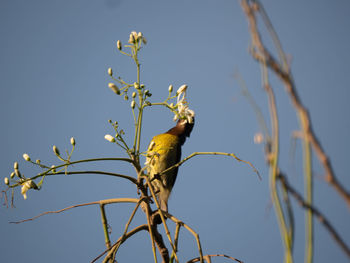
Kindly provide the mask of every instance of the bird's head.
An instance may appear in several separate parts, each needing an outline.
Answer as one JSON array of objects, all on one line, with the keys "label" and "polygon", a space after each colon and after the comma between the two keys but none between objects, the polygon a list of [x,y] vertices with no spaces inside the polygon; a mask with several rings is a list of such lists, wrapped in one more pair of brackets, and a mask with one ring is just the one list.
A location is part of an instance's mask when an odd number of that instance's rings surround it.
[{"label": "bird's head", "polygon": [[193,116],[191,123],[189,123],[187,119],[180,119],[177,123],[175,127],[178,129],[179,133],[179,135],[181,135],[185,137],[190,137],[190,135],[194,126],[195,120]]},{"label": "bird's head", "polygon": [[167,131],[168,134],[170,134],[178,136],[180,139],[180,144],[183,145],[186,139],[186,137],[190,137],[190,135],[194,126],[195,121],[194,120],[194,116],[191,123],[189,123],[187,119],[181,119],[177,122],[176,126]]}]

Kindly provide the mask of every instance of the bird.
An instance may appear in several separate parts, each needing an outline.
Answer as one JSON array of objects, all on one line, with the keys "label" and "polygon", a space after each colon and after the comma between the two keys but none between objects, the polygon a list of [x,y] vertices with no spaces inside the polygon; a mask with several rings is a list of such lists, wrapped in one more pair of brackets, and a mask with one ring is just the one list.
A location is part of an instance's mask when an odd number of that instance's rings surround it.
[{"label": "bird", "polygon": [[190,135],[194,126],[194,117],[189,120],[187,119],[179,119],[174,127],[168,130],[167,132],[154,136],[151,141],[148,148],[146,160],[147,170],[151,183],[155,191],[157,200],[162,211],[168,212],[168,200],[176,180],[178,172],[178,166],[162,174],[163,171],[176,164],[181,160],[181,149],[185,142],[187,137],[190,137]]}]

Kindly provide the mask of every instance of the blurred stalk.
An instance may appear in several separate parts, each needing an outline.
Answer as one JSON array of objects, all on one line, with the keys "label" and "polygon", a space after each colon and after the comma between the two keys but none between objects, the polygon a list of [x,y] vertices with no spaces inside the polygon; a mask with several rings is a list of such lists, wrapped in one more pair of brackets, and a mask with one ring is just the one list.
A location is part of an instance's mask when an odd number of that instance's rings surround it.
[{"label": "blurred stalk", "polygon": [[[304,198],[306,202],[309,206],[313,206],[313,190],[312,169],[311,150],[310,143],[307,132],[307,121],[303,113],[299,111],[299,116],[301,124],[303,131],[303,151],[304,173],[305,186],[304,194]],[[313,213],[311,209],[306,209],[305,224],[305,263],[312,263],[313,261]]]}]

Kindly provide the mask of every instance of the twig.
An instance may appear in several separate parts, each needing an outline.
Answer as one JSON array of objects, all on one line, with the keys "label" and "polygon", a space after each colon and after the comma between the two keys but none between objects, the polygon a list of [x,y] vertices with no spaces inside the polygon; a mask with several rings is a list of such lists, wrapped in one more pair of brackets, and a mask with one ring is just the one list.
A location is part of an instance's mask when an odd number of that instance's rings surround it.
[{"label": "twig", "polygon": [[111,257],[107,255],[105,259],[106,262],[106,259],[111,259],[112,262],[114,262],[115,258],[115,256],[121,244],[123,241],[124,243],[125,237],[126,235],[129,227],[135,215],[138,208],[139,208],[140,204],[146,198],[141,198],[137,203],[130,216],[125,226],[124,232],[122,236],[120,237],[122,241],[122,242],[120,242],[111,250],[112,258]]},{"label": "twig", "polygon": [[182,223],[178,222],[180,223],[176,223],[175,233],[174,237],[174,241],[175,251],[172,251],[172,254],[169,262],[172,263],[174,259],[175,255],[175,254],[178,250],[178,241],[180,229],[182,225]]},{"label": "twig", "polygon": [[[146,223],[135,228],[127,233],[124,239],[125,240],[130,237],[139,232],[140,231],[145,230],[149,231],[148,226]],[[121,236],[111,247],[112,248],[107,249],[99,255],[94,259],[90,262],[93,263],[95,262],[99,259],[111,249],[119,243],[123,243],[122,238]]]},{"label": "twig", "polygon": [[197,243],[199,254],[199,260],[201,263],[205,262],[203,260],[203,254],[201,245],[200,241],[199,236],[193,229],[183,222],[172,215],[166,212],[163,213],[166,215],[167,219],[168,218],[174,222],[174,223],[179,224],[180,224],[192,234],[195,238]]},{"label": "twig", "polygon": [[133,177],[121,174],[113,173],[109,172],[97,171],[74,171],[70,172],[57,172],[54,174],[46,174],[49,175],[65,174],[69,175],[80,174],[97,174],[108,175],[118,177],[129,180],[130,181],[135,184],[137,184],[137,180],[134,178]]},{"label": "twig", "polygon": [[219,155],[230,156],[237,160],[237,161],[246,163],[247,164],[252,168],[254,172],[258,175],[259,179],[261,179],[261,177],[258,171],[253,165],[251,162],[243,160],[238,157],[233,153],[217,152],[194,152],[182,160],[178,163],[168,168],[160,173],[158,174],[160,175],[164,174],[173,169],[180,166],[185,162],[194,157],[200,155]]},{"label": "twig", "polygon": [[271,117],[272,131],[272,138],[271,143],[272,147],[271,152],[268,152],[268,163],[270,167],[270,185],[271,193],[280,229],[281,235],[285,248],[286,262],[291,263],[293,262],[292,247],[290,232],[288,232],[286,222],[278,195],[276,181],[278,170],[279,144],[279,128],[277,111],[274,92],[269,84],[267,66],[267,58],[265,49],[261,41],[257,26],[256,19],[254,12],[257,10],[257,6],[255,2],[250,5],[247,0],[242,0],[241,5],[245,13],[248,20],[253,45],[252,52],[256,53],[257,49],[261,54],[261,60],[259,61],[262,68],[261,73],[262,71],[263,86],[268,95],[269,103],[269,108]]},{"label": "twig", "polygon": [[[253,55],[256,60],[261,61],[266,60],[267,65],[272,69],[285,85],[286,90],[290,97],[292,103],[299,113],[301,119],[304,120],[304,131],[306,135],[317,155],[319,160],[323,166],[325,170],[325,181],[329,183],[340,195],[346,202],[350,209],[350,192],[344,188],[344,187],[337,179],[335,174],[330,160],[323,148],[313,129],[311,119],[308,111],[302,103],[295,87],[294,81],[292,76],[289,71],[290,70],[285,71],[276,60],[266,49],[263,45],[260,38],[259,34],[252,32],[252,37],[253,41],[258,49],[260,53],[255,52]],[[260,6],[257,1],[253,1],[258,11]],[[271,25],[267,24],[268,29]],[[242,3],[247,1],[243,0]],[[263,19],[266,19],[265,15]]]},{"label": "twig", "polygon": [[107,248],[110,248],[111,245],[109,235],[108,228],[108,224],[106,215],[104,206],[105,206],[104,204],[100,204],[101,218],[102,223],[104,232],[105,239],[105,243]]},{"label": "twig", "polygon": [[93,205],[97,205],[95,204],[102,205],[114,203],[136,203],[140,200],[139,199],[133,198],[115,198],[113,199],[108,199],[92,202],[80,204],[75,205],[64,208],[59,210],[53,211],[48,211],[40,214],[34,217],[27,219],[19,221],[9,222],[10,223],[17,224],[29,221],[32,221],[44,215],[60,213],[64,211],[78,207]]},{"label": "twig", "polygon": [[279,173],[278,178],[284,186],[291,194],[297,201],[300,206],[306,209],[311,210],[314,215],[319,221],[328,231],[336,242],[343,250],[346,255],[350,258],[350,248],[348,247],[340,236],[327,218],[316,208],[305,202],[301,194],[298,193],[289,183],[285,175],[281,173]]},{"label": "twig", "polygon": [[[209,261],[211,257],[223,257],[228,258],[234,261],[236,261],[240,263],[242,263],[244,262],[237,259],[224,254],[214,254],[212,255],[206,255],[203,257],[209,258]],[[188,263],[192,263],[200,261],[200,258],[198,257],[193,259],[192,259],[186,262]]]},{"label": "twig", "polygon": [[[158,201],[155,195],[154,191],[153,186],[150,182],[149,177],[145,177],[146,179],[147,184],[153,198],[156,205],[158,209],[158,212],[160,216],[167,236],[171,246],[174,252],[174,255],[176,262],[179,262],[176,252],[175,253],[176,249],[174,243],[171,238],[169,229],[168,228],[164,216],[165,212],[160,209],[160,206]],[[156,222],[152,222],[152,225],[156,224],[154,223]],[[165,261],[168,262],[169,260]],[[155,227],[156,229],[156,226]]]}]

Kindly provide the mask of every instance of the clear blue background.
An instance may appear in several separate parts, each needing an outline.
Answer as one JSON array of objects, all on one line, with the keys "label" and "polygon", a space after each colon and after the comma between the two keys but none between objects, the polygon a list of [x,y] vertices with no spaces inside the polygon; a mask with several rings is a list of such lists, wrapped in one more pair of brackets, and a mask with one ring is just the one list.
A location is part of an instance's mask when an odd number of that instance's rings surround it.
[{"label": "clear blue background", "polygon": [[[262,145],[254,145],[253,138],[259,128],[254,114],[233,77],[235,70],[239,71],[264,112],[268,116],[266,95],[261,87],[259,67],[247,52],[250,43],[247,22],[238,1],[229,0],[207,1],[146,1],[104,0],[44,1],[0,0],[0,123],[0,155],[1,179],[11,173],[14,161],[20,161],[20,169],[28,178],[40,171],[24,162],[21,155],[25,152],[50,164],[59,164],[52,151],[54,143],[62,151],[70,149],[69,138],[74,135],[78,144],[73,160],[97,157],[123,157],[121,150],[104,140],[104,134],[113,132],[107,120],[118,120],[130,139],[133,132],[130,105],[108,89],[108,66],[129,82],[135,81],[136,73],[133,61],[117,52],[116,42],[119,38],[125,44],[131,30],[143,32],[149,42],[140,55],[142,66],[142,81],[153,93],[152,101],[159,101],[166,97],[169,84],[173,84],[176,88],[185,83],[189,85],[189,100],[197,115],[195,128],[183,151],[184,156],[196,151],[220,151],[233,152],[243,159],[253,162],[263,176],[260,182],[248,166],[225,157],[197,157],[182,166],[169,204],[171,213],[190,225],[200,234],[204,253],[225,253],[247,262],[283,262],[283,249],[268,189],[268,171],[264,162]],[[348,1],[268,1],[263,2],[290,58],[293,72],[298,90],[312,117],[314,128],[331,160],[338,178],[349,189],[349,116],[350,47]],[[70,205],[110,198],[137,196],[133,186],[119,179],[95,175],[48,177],[41,191],[28,191],[28,200],[24,201],[17,188],[15,192],[15,209],[0,208],[0,262],[89,262],[105,249],[98,205],[80,208],[59,214],[45,216],[34,221],[16,225],[7,222],[28,218],[45,211],[60,209]],[[282,85],[277,80],[271,79],[278,101],[281,130],[281,168],[288,173],[291,183],[303,192],[301,145],[297,143],[294,160],[290,158],[292,132],[298,129],[298,121]],[[350,244],[349,209],[343,201],[323,180],[323,169],[314,159],[315,205],[329,217],[346,242]],[[315,262],[349,262],[347,258],[320,224],[315,220]],[[151,245],[147,233],[140,233],[124,244],[118,253],[118,262],[152,262]],[[173,125],[171,113],[161,108],[153,108],[146,112],[141,147],[145,150],[152,136],[167,130]],[[112,231],[111,237],[114,241],[122,232],[134,205],[116,204],[106,208]],[[302,262],[304,255],[304,211],[293,201],[296,214],[296,231],[295,262]],[[184,229],[180,234],[179,259],[183,262],[198,255],[195,240]],[[110,162],[103,164],[74,166],[75,170],[94,169],[133,174],[133,170],[124,164]],[[144,216],[140,211],[132,226],[145,222]]]}]

